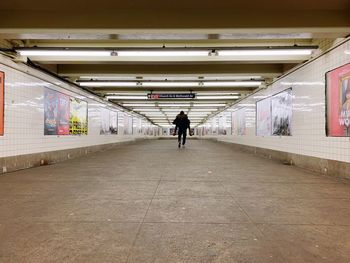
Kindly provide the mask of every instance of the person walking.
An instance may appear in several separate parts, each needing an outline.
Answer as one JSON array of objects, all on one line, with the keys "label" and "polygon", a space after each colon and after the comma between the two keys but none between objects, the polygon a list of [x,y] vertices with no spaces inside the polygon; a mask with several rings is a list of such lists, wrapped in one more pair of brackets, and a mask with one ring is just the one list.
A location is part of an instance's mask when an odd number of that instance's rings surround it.
[{"label": "person walking", "polygon": [[189,129],[189,135],[192,136],[191,130],[190,127],[190,121],[184,111],[181,111],[180,114],[177,115],[175,120],[172,123],[176,125],[175,128],[173,136],[177,135],[176,134],[177,129],[178,131],[178,148],[182,147],[181,146],[181,137],[182,139],[182,146],[185,147],[187,133],[187,129]]}]

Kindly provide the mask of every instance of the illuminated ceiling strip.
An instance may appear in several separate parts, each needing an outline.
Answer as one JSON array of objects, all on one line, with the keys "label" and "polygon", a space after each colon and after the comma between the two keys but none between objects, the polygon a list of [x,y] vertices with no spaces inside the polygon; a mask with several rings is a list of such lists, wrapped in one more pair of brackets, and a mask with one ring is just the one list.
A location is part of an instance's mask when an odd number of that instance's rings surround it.
[{"label": "illuminated ceiling strip", "polygon": [[160,51],[117,51],[117,56],[122,57],[168,57],[177,56],[181,57],[188,56],[192,57],[193,56],[198,56],[202,57],[204,56],[208,56],[210,51],[209,50],[205,51],[204,50],[198,51],[185,51],[181,50],[175,51],[171,51],[163,50],[165,51],[158,50]]},{"label": "illuminated ceiling strip", "polygon": [[39,50],[30,49],[26,50],[19,50],[20,55],[25,56],[54,56],[59,57],[57,56],[70,57],[77,57],[81,56],[88,57],[107,57],[111,56],[111,51],[97,51],[99,50],[91,51],[87,51],[79,50],[81,51],[75,50]]},{"label": "illuminated ceiling strip", "polygon": [[261,85],[263,81],[223,81],[201,82],[130,82],[124,81],[126,82],[104,81],[85,81],[83,82],[78,82],[80,86],[91,87],[257,87]]},{"label": "illuminated ceiling strip", "polygon": [[261,50],[255,50],[251,49],[253,50],[217,50],[218,56],[285,56],[283,55],[292,56],[309,55],[313,54],[311,49],[281,49]]}]

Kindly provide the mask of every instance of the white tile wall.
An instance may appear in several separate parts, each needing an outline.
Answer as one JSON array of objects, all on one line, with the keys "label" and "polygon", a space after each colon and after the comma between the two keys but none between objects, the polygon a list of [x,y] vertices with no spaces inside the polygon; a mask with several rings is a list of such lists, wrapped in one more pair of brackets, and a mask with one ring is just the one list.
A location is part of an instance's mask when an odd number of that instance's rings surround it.
[{"label": "white tile wall", "polygon": [[[4,57],[0,56],[0,71],[5,71],[5,129],[4,136],[0,136],[0,157],[4,157],[74,148],[118,142],[133,139],[138,136],[142,136],[142,134],[137,134],[130,136],[124,136],[122,126],[118,135],[100,135],[100,111],[101,107],[109,107],[114,110],[118,110],[116,107],[108,105],[102,100],[75,87],[39,71],[31,68],[23,64],[18,64]],[[63,136],[44,136],[44,104],[43,97],[45,88],[53,89],[71,96],[78,96],[88,102],[88,135],[76,136],[69,135]]]},{"label": "white tile wall", "polygon": [[[246,107],[253,112],[252,118],[247,121],[247,134],[244,136],[225,136],[219,137],[223,140],[230,141],[235,143],[265,148],[293,153],[346,162],[350,162],[350,138],[346,138],[326,137],[325,128],[325,73],[330,70],[350,62],[350,55],[345,53],[345,50],[350,51],[350,39],[347,42],[334,49],[315,60],[292,73],[281,78],[268,88],[249,97],[240,102],[240,104],[253,104]],[[290,87],[293,87],[293,108],[292,131],[293,136],[277,137],[273,136],[265,137],[259,137],[255,135],[255,105],[256,101],[261,99],[261,96],[268,96],[279,92]]]}]

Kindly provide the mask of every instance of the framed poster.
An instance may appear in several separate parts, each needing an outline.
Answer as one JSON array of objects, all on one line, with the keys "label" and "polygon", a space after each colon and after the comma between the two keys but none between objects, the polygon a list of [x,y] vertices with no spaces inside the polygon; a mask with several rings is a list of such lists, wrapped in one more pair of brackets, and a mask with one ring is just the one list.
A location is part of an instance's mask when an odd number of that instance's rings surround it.
[{"label": "framed poster", "polygon": [[50,89],[45,89],[44,92],[44,135],[69,135],[69,127],[70,105],[70,98],[66,95]]},{"label": "framed poster", "polygon": [[88,103],[82,100],[80,100],[76,98],[70,98],[70,134],[75,135],[87,135],[88,131]]},{"label": "framed poster", "polygon": [[272,131],[272,135],[287,136],[291,136],[291,130],[292,108],[292,89],[290,88],[275,95],[271,97],[271,109]]},{"label": "framed poster", "polygon": [[269,136],[272,134],[272,130],[271,123],[272,125],[271,118],[271,97],[261,100],[256,103],[256,135],[259,136]]},{"label": "framed poster", "polygon": [[231,121],[232,127],[231,126],[232,131],[232,135],[245,135],[246,133],[246,119],[245,108],[242,108],[233,112],[232,113],[232,117]]},{"label": "framed poster", "polygon": [[5,81],[5,73],[0,71],[0,136],[3,136],[4,134],[4,99]]},{"label": "framed poster", "polygon": [[101,107],[100,114],[100,118],[101,122],[100,125],[100,135],[103,135],[110,134],[110,111],[108,109],[102,108]]},{"label": "framed poster", "polygon": [[343,137],[350,137],[350,63],[349,63],[330,71],[326,73],[326,136]]},{"label": "framed poster", "polygon": [[118,112],[112,111],[110,111],[109,120],[109,130],[111,134],[118,134]]}]

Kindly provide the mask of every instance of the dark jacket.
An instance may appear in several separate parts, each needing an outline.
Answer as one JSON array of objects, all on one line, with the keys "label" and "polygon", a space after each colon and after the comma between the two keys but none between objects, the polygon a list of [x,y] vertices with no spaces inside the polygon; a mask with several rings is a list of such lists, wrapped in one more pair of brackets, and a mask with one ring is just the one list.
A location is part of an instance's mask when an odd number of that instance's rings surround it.
[{"label": "dark jacket", "polygon": [[182,115],[179,114],[173,122],[173,124],[175,124],[179,129],[180,130],[185,130],[190,127],[190,120],[189,120],[187,115],[186,114]]}]

